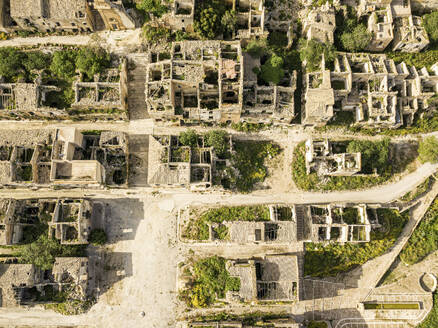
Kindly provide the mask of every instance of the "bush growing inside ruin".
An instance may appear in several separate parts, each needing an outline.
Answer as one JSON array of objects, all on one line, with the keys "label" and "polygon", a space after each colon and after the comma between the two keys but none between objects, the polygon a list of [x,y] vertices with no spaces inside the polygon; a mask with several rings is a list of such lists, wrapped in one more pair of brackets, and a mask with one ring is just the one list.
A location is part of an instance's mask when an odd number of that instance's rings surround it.
[{"label": "bush growing inside ruin", "polygon": [[283,58],[274,53],[270,57],[261,67],[260,76],[266,83],[272,83],[278,85],[281,81],[285,74],[285,72],[283,68],[284,62]]},{"label": "bush growing inside ruin", "polygon": [[163,15],[168,11],[168,7],[164,5],[163,5],[161,0],[142,0],[136,4],[136,8],[140,11],[144,12],[146,16],[147,15],[151,14],[157,17],[161,17]]},{"label": "bush growing inside ruin", "polygon": [[240,279],[235,277],[231,277],[226,268],[226,261],[223,257],[215,256],[199,260],[193,263],[191,281],[190,287],[180,292],[180,296],[186,303],[189,307],[206,307],[212,304],[216,301],[216,298],[224,298],[227,291],[238,291],[240,288]]},{"label": "bush growing inside ruin", "polygon": [[430,13],[423,16],[423,25],[425,29],[429,36],[430,40],[435,42],[438,41],[438,11],[434,11]]},{"label": "bush growing inside ruin", "polygon": [[105,244],[107,241],[107,236],[104,230],[102,229],[93,229],[90,234],[89,241],[92,245],[96,246],[100,246]]},{"label": "bush growing inside ruin", "polygon": [[330,67],[334,60],[335,56],[335,49],[333,45],[329,44],[325,44],[314,40],[310,40],[300,39],[298,45],[300,56],[301,61],[306,61],[306,69],[309,71],[315,71],[320,69],[321,62],[323,54],[326,62],[326,66]]},{"label": "bush growing inside ruin", "polygon": [[188,129],[188,130],[181,132],[179,136],[179,141],[183,146],[187,146],[194,147],[198,145],[198,136],[195,130],[193,129]]},{"label": "bush growing inside ruin", "polygon": [[196,6],[195,18],[193,26],[195,32],[201,37],[205,39],[214,39],[227,29],[223,27],[221,21],[224,16],[226,12],[226,8],[224,3],[220,0],[211,0],[209,1],[199,2],[199,5]]},{"label": "bush growing inside ruin", "polygon": [[249,53],[253,58],[258,58],[262,56],[265,52],[266,51],[267,43],[266,39],[260,39],[258,40],[254,39],[249,42],[245,49],[245,52]]},{"label": "bush growing inside ruin", "polygon": [[79,71],[88,77],[88,79],[92,80],[94,75],[101,72],[110,66],[110,55],[102,48],[95,48],[87,47],[85,48],[81,48],[78,53],[75,61],[76,67]]},{"label": "bush growing inside ruin", "polygon": [[31,263],[43,270],[48,270],[52,268],[56,257],[83,256],[85,255],[85,247],[82,245],[61,245],[59,241],[49,237],[47,233],[44,233],[39,236],[37,240],[20,248],[20,259],[22,263]]},{"label": "bush growing inside ruin", "polygon": [[206,146],[210,146],[214,148],[214,150],[218,157],[223,157],[226,155],[229,148],[228,139],[228,135],[226,131],[222,130],[212,130],[207,133],[204,138]]},{"label": "bush growing inside ruin", "polygon": [[356,26],[350,31],[344,32],[341,36],[341,40],[344,48],[349,51],[356,52],[364,50],[371,40],[372,34],[367,30],[366,25],[360,24]]},{"label": "bush growing inside ruin", "polygon": [[54,52],[50,66],[50,71],[56,76],[60,78],[68,80],[73,78],[75,74],[76,66],[77,51],[67,51],[61,50],[63,51],[56,51]]},{"label": "bush growing inside ruin", "polygon": [[12,81],[15,76],[16,78],[22,69],[22,63],[25,56],[22,52],[14,48],[9,47],[0,48],[0,75],[4,77],[8,81]]},{"label": "bush growing inside ruin", "polygon": [[237,19],[235,11],[231,10],[225,12],[221,19],[221,23],[222,27],[224,33],[229,34],[229,35],[232,34],[236,27],[237,23]]},{"label": "bush growing inside ruin", "polygon": [[420,161],[423,163],[427,162],[436,163],[438,162],[438,139],[434,136],[430,136],[425,138],[420,142],[418,152]]}]

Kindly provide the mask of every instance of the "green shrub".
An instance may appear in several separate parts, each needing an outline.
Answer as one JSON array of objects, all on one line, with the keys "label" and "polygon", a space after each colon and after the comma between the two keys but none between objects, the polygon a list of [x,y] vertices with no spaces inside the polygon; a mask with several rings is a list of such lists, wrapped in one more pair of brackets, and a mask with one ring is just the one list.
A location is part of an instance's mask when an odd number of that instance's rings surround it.
[{"label": "green shrub", "polygon": [[425,257],[438,249],[438,199],[435,199],[422,220],[414,231],[404,248],[400,254],[400,259],[407,264],[414,264],[419,262],[425,258]]},{"label": "green shrub", "polygon": [[377,211],[379,220],[383,226],[380,230],[371,232],[371,241],[366,243],[347,243],[343,245],[336,243],[325,244],[317,243],[305,243],[306,250],[305,255],[304,269],[305,275],[317,277],[334,276],[339,273],[346,272],[358,266],[363,264],[369,260],[382,255],[393,245],[401,233],[405,224],[409,218],[409,213],[399,213],[398,211],[390,209],[378,209]]},{"label": "green shrub", "polygon": [[200,16],[198,20],[194,22],[194,31],[202,37],[206,39],[213,39],[220,33],[221,27],[221,20],[220,16],[213,7],[209,7],[204,9],[200,12]]},{"label": "green shrub", "polygon": [[278,85],[281,81],[285,74],[283,67],[284,62],[283,58],[273,53],[270,57],[261,67],[260,77],[267,83],[272,83]]},{"label": "green shrub", "polygon": [[91,80],[95,74],[103,72],[104,69],[109,67],[110,63],[110,55],[102,48],[95,48],[88,47],[82,48],[79,51],[75,61],[76,67],[80,72],[84,74]]},{"label": "green shrub", "polygon": [[254,39],[249,42],[245,49],[245,52],[249,53],[253,58],[258,58],[262,56],[266,51],[267,45],[266,39],[257,39],[259,40]]},{"label": "green shrub", "polygon": [[205,145],[213,147],[218,157],[224,157],[227,153],[229,149],[229,141],[228,134],[226,131],[222,130],[213,130],[208,132],[205,136]]},{"label": "green shrub", "polygon": [[351,32],[344,32],[341,36],[341,40],[344,48],[349,51],[354,52],[360,51],[365,49],[371,40],[372,35],[367,29],[365,25],[359,24],[352,29]]},{"label": "green shrub", "polygon": [[436,291],[433,296],[433,307],[431,311],[429,313],[425,320],[418,325],[417,328],[431,328],[438,327],[438,294]]},{"label": "green shrub", "polygon": [[50,71],[56,76],[60,78],[68,80],[74,77],[76,68],[76,59],[78,55],[78,51],[67,51],[63,50],[54,52],[52,60],[50,67]]},{"label": "green shrub", "polygon": [[188,129],[188,130],[181,132],[179,136],[179,141],[182,145],[187,146],[193,147],[197,146],[198,142],[198,136],[195,130],[191,129]]},{"label": "green shrub", "polygon": [[141,11],[145,13],[146,15],[151,14],[157,17],[160,17],[168,11],[168,7],[164,5],[163,5],[161,0],[141,0],[141,1],[137,3],[136,8]]},{"label": "green shrub", "polygon": [[387,57],[393,59],[396,64],[403,62],[410,66],[414,66],[419,69],[425,67],[430,71],[431,66],[438,62],[438,50],[429,50],[427,51],[410,53],[400,52],[386,52]]},{"label": "green shrub", "polygon": [[8,47],[0,48],[0,75],[4,77],[7,81],[11,81],[13,77],[15,77],[21,72],[23,72],[22,64],[25,57],[23,53],[15,48]]},{"label": "green shrub", "polygon": [[325,44],[315,40],[310,40],[300,39],[298,44],[300,56],[301,61],[307,61],[306,67],[308,71],[315,71],[320,69],[321,62],[323,53],[326,63],[326,67],[330,67],[334,61],[335,57],[335,48],[330,44]]},{"label": "green shrub", "polygon": [[93,229],[90,234],[89,241],[92,244],[96,246],[100,246],[105,244],[107,241],[107,236],[104,230],[102,229]]},{"label": "green shrub", "polygon": [[434,136],[430,136],[425,138],[420,142],[418,152],[420,161],[423,163],[427,162],[436,163],[438,162],[438,139]]}]

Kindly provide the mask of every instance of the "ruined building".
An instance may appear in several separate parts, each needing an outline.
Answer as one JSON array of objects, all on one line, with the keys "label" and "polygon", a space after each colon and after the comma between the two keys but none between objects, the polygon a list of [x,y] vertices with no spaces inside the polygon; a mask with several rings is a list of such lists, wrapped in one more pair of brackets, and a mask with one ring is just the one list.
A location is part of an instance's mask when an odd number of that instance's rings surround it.
[{"label": "ruined building", "polygon": [[429,43],[428,36],[421,22],[421,17],[412,15],[410,0],[361,0],[358,10],[358,16],[367,16],[367,26],[368,30],[372,35],[372,39],[366,49],[373,52],[382,51],[392,42],[392,51],[414,52],[419,51],[426,47]]},{"label": "ruined building", "polygon": [[[97,0],[93,1],[83,0],[0,0],[0,6],[2,9],[3,17],[1,29],[5,32],[10,32],[18,30],[24,30],[44,32],[64,31],[75,32],[89,32],[102,28],[113,30],[131,29],[136,27],[136,23],[129,13],[124,8],[121,0]],[[102,27],[100,22],[103,22]]]},{"label": "ruined building", "polygon": [[92,82],[85,82],[83,74],[78,75],[73,87],[75,92],[75,99],[71,108],[88,111],[86,110],[97,109],[104,110],[111,114],[115,112],[118,113],[121,119],[127,119],[127,99],[128,95],[127,84],[127,66],[126,59],[122,60],[120,71],[115,68],[106,70],[101,74],[96,74]]},{"label": "ruined building", "polygon": [[126,186],[128,173],[127,156],[128,145],[125,134],[116,132],[105,131],[100,134],[84,135],[74,128],[62,128],[56,130],[53,136],[53,140],[45,140],[35,141],[36,145],[20,145],[0,144],[0,184],[5,186],[26,184],[45,185],[55,184],[70,185],[97,185],[104,184]]},{"label": "ruined building", "polygon": [[78,300],[85,300],[90,295],[94,288],[94,276],[88,263],[88,258],[78,257],[57,257],[52,270],[44,271],[32,264],[0,264],[0,270],[2,274],[0,277],[0,307],[15,307],[23,305],[31,305],[52,302],[56,300],[50,301],[44,300],[44,297],[49,298],[58,292],[69,291],[69,297]]},{"label": "ruined building", "polygon": [[305,142],[306,153],[305,155],[306,169],[307,175],[314,171],[320,176],[351,176],[361,171],[361,153],[347,153],[345,144],[332,142],[327,139],[320,141],[315,141],[310,139]]},{"label": "ruined building", "polygon": [[227,292],[227,299],[231,300],[251,302],[256,300],[275,301],[293,301],[298,300],[299,290],[299,274],[298,259],[296,255],[284,254],[279,255],[266,255],[262,258],[231,260],[227,262],[227,269],[232,277],[236,277],[240,278],[240,290],[237,292]]},{"label": "ruined building", "polygon": [[122,185],[127,183],[128,166],[127,165],[127,140],[125,134],[121,133],[106,131],[99,135],[84,135],[74,128],[63,128],[57,129],[52,151],[52,158],[50,176],[51,182],[55,184],[111,184]]},{"label": "ruined building", "polygon": [[328,2],[322,6],[316,8],[312,8],[307,15],[303,20],[303,33],[308,40],[315,40],[319,41],[323,43],[334,43],[334,32],[336,28],[336,24],[335,9]]},{"label": "ruined building", "polygon": [[430,73],[426,68],[418,69],[414,67],[408,67],[405,63],[395,64],[393,60],[387,58],[383,55],[359,53],[355,54],[343,53],[337,53],[333,72],[325,68],[324,59],[322,63],[322,70],[306,74],[305,106],[303,120],[305,124],[323,125],[334,116],[336,111],[351,111],[357,125],[396,128],[405,123],[409,125],[413,123],[414,114],[430,110],[429,102],[438,90],[438,65],[434,65]]},{"label": "ruined building", "polygon": [[49,223],[49,235],[51,238],[55,238],[60,241],[61,244],[68,244],[72,245],[79,244],[88,244],[88,237],[90,233],[92,224],[91,225],[94,204],[87,200],[78,200],[74,201],[62,199],[56,201],[52,219]]},{"label": "ruined building", "polygon": [[166,121],[173,120],[188,122],[208,122],[221,123],[246,121],[257,122],[280,122],[289,123],[294,117],[294,94],[296,86],[296,72],[292,77],[287,74],[279,86],[269,85],[259,85],[258,80],[253,68],[261,65],[256,60],[242,54],[240,42],[200,41],[173,42],[171,53],[150,53],[146,79],[146,101],[148,112],[153,119]]},{"label": "ruined building", "polygon": [[327,204],[329,205],[297,205],[297,213],[303,217],[303,229],[306,240],[313,242],[338,242],[343,243],[348,242],[352,243],[367,242],[371,241],[371,231],[373,227],[380,227],[375,208],[364,205],[356,205],[352,206]]},{"label": "ruined building", "polygon": [[218,161],[213,148],[205,145],[202,137],[196,148],[181,145],[177,136],[167,136],[149,135],[148,184],[156,186],[164,185],[189,187],[196,189],[204,189],[212,186],[212,178],[214,165]]},{"label": "ruined building", "polygon": [[43,117],[49,117],[60,114],[64,111],[48,106],[47,99],[50,93],[60,92],[60,88],[53,86],[43,85],[40,79],[38,78],[32,83],[26,83],[22,82],[12,83],[0,83],[0,111],[9,115],[14,115],[19,116],[25,113],[31,113],[36,116]]}]

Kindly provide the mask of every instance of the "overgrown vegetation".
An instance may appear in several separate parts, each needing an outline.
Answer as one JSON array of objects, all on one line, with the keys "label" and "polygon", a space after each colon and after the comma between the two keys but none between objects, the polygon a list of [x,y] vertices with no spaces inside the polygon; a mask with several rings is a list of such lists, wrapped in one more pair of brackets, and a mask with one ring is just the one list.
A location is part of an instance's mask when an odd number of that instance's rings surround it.
[{"label": "overgrown vegetation", "polygon": [[217,298],[224,298],[227,291],[238,291],[240,288],[240,279],[235,277],[231,277],[226,268],[226,260],[223,258],[215,256],[191,262],[191,267],[186,274],[190,275],[190,284],[188,288],[180,291],[180,298],[186,302],[187,306],[200,308],[201,307],[206,307],[214,303]]},{"label": "overgrown vegetation", "polygon": [[429,313],[425,320],[418,325],[417,328],[431,328],[438,327],[438,294],[436,291],[433,296],[433,307],[432,309]]},{"label": "overgrown vegetation", "polygon": [[438,249],[438,199],[435,199],[422,220],[414,231],[400,255],[400,259],[407,264],[414,264],[419,262],[425,258],[425,257]]},{"label": "overgrown vegetation", "polygon": [[305,275],[310,276],[319,277],[334,276],[340,273],[346,272],[376,257],[383,255],[395,242],[401,233],[409,218],[409,212],[400,213],[392,209],[377,209],[377,213],[379,221],[382,225],[381,229],[371,231],[371,241],[366,243],[348,243],[343,245],[335,243],[326,244],[316,243],[306,243],[306,247],[304,267]]},{"label": "overgrown vegetation", "polygon": [[364,50],[371,40],[372,34],[368,31],[366,26],[362,24],[358,24],[349,31],[345,31],[341,36],[341,40],[344,48],[349,51],[356,52]]},{"label": "overgrown vegetation", "polygon": [[416,159],[407,153],[408,160],[400,162],[395,160],[390,160],[389,155],[391,147],[390,140],[387,138],[380,141],[358,140],[347,142],[346,152],[361,152],[362,169],[360,173],[369,176],[332,176],[320,177],[315,171],[307,175],[305,161],[305,147],[304,142],[300,143],[294,150],[294,156],[292,164],[292,173],[293,179],[297,187],[303,190],[350,190],[366,188],[383,183],[391,179],[393,175],[404,171],[409,163]]},{"label": "overgrown vegetation", "polygon": [[434,11],[428,14],[427,14],[422,17],[423,21],[423,25],[425,29],[428,34],[430,41],[434,42],[438,42],[438,11]]},{"label": "overgrown vegetation", "polygon": [[424,194],[428,189],[430,185],[433,178],[429,177],[425,180],[425,181],[415,188],[416,189],[407,193],[402,197],[400,199],[401,201],[408,202],[413,200]]},{"label": "overgrown vegetation", "polygon": [[301,61],[306,62],[306,70],[310,72],[319,70],[321,63],[323,54],[327,68],[331,67],[334,61],[335,57],[335,49],[333,45],[329,44],[325,44],[315,40],[299,39],[299,52]]},{"label": "overgrown vegetation", "polygon": [[438,139],[434,136],[430,136],[425,138],[419,143],[419,150],[418,148],[419,158],[422,163],[428,162],[435,163],[437,163],[438,161]]},{"label": "overgrown vegetation", "polygon": [[272,142],[238,141],[233,142],[233,148],[234,152],[232,156],[232,163],[234,168],[238,171],[238,175],[233,175],[230,179],[231,185],[241,192],[250,192],[254,187],[254,185],[265,180],[268,174],[268,170],[266,164],[266,162],[271,160],[280,153],[280,147]]},{"label": "overgrown vegetation", "polygon": [[235,207],[223,207],[210,209],[202,213],[199,217],[191,218],[185,227],[182,236],[185,238],[192,240],[208,240],[209,236],[209,225],[214,223],[219,224],[220,232],[219,236],[216,237],[221,240],[226,239],[228,232],[225,226],[220,226],[223,222],[230,221],[267,221],[271,218],[268,206],[237,206]]},{"label": "overgrown vegetation", "polygon": [[431,66],[437,62],[438,62],[438,50],[429,50],[427,51],[410,53],[402,52],[387,52],[386,55],[390,58],[394,60],[396,64],[403,62],[410,66],[414,66],[418,69],[425,67],[430,71]]},{"label": "overgrown vegetation", "polygon": [[107,241],[107,236],[104,230],[102,229],[93,229],[90,234],[89,238],[89,242],[93,245],[95,246],[99,246],[104,245]]}]

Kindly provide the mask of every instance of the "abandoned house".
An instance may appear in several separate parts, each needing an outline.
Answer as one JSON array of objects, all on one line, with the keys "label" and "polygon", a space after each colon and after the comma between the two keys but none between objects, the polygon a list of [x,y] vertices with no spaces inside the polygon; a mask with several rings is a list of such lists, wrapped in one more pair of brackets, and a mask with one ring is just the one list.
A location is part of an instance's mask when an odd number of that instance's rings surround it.
[{"label": "abandoned house", "polygon": [[420,69],[409,67],[404,63],[396,64],[384,55],[360,53],[353,54],[347,53],[337,53],[333,71],[325,70],[325,63],[322,59],[321,71],[306,74],[306,83],[304,124],[323,125],[334,116],[336,111],[350,111],[357,125],[395,128],[400,126],[404,123],[408,125],[412,124],[415,113],[430,110],[429,102],[438,90],[438,72],[435,64],[430,72],[425,68]]},{"label": "abandoned house", "polygon": [[231,276],[240,278],[240,290],[237,292],[227,292],[227,299],[231,300],[251,302],[256,300],[275,301],[291,301],[298,300],[299,296],[299,270],[297,255],[285,254],[279,255],[265,255],[263,258],[230,260],[227,263],[227,268]]},{"label": "abandoned house", "polygon": [[38,116],[49,116],[61,112],[57,109],[47,105],[47,98],[50,93],[60,92],[59,88],[55,86],[42,85],[41,81],[38,77],[33,83],[24,83],[20,82],[14,83],[0,83],[0,110],[9,114],[19,115],[23,112]]},{"label": "abandoned house", "polygon": [[95,74],[93,82],[84,82],[84,76],[82,73],[77,77],[77,81],[74,83],[75,99],[72,108],[79,109],[105,109],[111,111],[118,110],[123,114],[123,118],[127,119],[127,68],[126,59],[123,59],[121,65],[121,69],[114,68],[105,70],[102,74]]},{"label": "abandoned house", "polygon": [[343,243],[347,242],[354,243],[370,241],[372,227],[380,227],[375,208],[365,205],[356,205],[352,206],[336,205],[328,204],[330,205],[297,205],[297,213],[304,218],[302,220],[304,223],[303,232],[305,239],[311,242],[338,242]]},{"label": "abandoned house", "polygon": [[383,0],[362,0],[359,5],[358,16],[367,16],[367,29],[372,35],[372,39],[366,49],[373,52],[384,51],[388,45],[392,42],[392,51],[415,52],[422,50],[429,44],[429,40],[421,21],[421,17],[412,15],[410,0],[397,1]]},{"label": "abandoned house", "polygon": [[94,1],[80,0],[3,0],[1,2],[6,16],[3,20],[2,31],[9,32],[19,30],[26,30],[44,32],[64,31],[73,32],[89,32],[102,29],[116,30],[131,29],[136,28],[136,22],[124,7],[121,0],[96,0]]},{"label": "abandoned house", "polygon": [[13,245],[22,242],[24,236],[28,230],[32,228],[35,224],[39,223],[42,217],[48,219],[53,211],[54,202],[47,200],[41,201],[43,200],[29,199],[25,200],[7,199],[3,199],[0,203],[0,215],[2,219],[0,223],[0,245]]},{"label": "abandoned house", "polygon": [[[275,205],[265,205],[269,212],[269,220],[253,220],[249,221],[239,220],[224,221],[221,223],[208,223],[209,229],[209,237],[205,242],[219,242],[245,244],[250,243],[289,244],[297,241],[302,236],[297,236],[298,230],[295,210],[295,206]],[[190,220],[192,207],[187,210],[180,212],[180,217],[182,226],[180,231],[183,231],[186,225],[191,224]],[[219,237],[217,231],[225,229],[227,231],[226,236]],[[192,240],[184,240],[190,242]]]},{"label": "abandoned house", "polygon": [[341,142],[333,142],[326,139],[319,141],[308,139],[305,144],[306,153],[305,154],[306,169],[307,175],[314,171],[320,176],[351,176],[361,171],[361,153],[347,153],[345,144]]},{"label": "abandoned house", "polygon": [[422,18],[417,16],[410,15],[406,17],[397,17],[395,20],[395,32],[393,43],[393,51],[414,52],[418,52],[425,48],[425,47],[429,45],[429,39],[426,31],[422,24]]},{"label": "abandoned house", "polygon": [[148,183],[154,186],[158,186],[162,185],[188,187],[195,189],[204,189],[212,186],[212,170],[217,159],[213,148],[205,146],[202,136],[199,141],[198,147],[191,147],[181,145],[177,136],[167,136],[149,135],[149,142],[148,165]]},{"label": "abandoned house", "polygon": [[334,32],[336,28],[335,9],[328,2],[322,6],[316,8],[312,8],[304,18],[303,21],[303,35],[305,35],[308,40],[315,40],[319,41],[323,43],[334,43]]},{"label": "abandoned house", "polygon": [[[249,324],[245,324],[239,321],[210,321],[206,322],[193,322],[189,323],[188,328],[260,328],[259,324],[253,325]],[[263,322],[263,326],[266,326],[272,328],[302,328],[303,326],[295,321],[294,319],[290,318],[281,318],[277,319],[273,319],[269,320]]]},{"label": "abandoned house", "polygon": [[162,18],[166,25],[170,27],[172,30],[193,31],[193,26],[195,11],[195,0],[174,0],[171,5],[170,12],[164,15]]},{"label": "abandoned house", "polygon": [[49,223],[49,237],[59,240],[61,244],[73,245],[78,244],[88,244],[88,237],[90,233],[92,225],[93,205],[89,200],[84,200],[58,199],[56,203],[52,219]]},{"label": "abandoned house", "polygon": [[145,94],[148,113],[156,120],[170,120],[175,119],[187,122],[225,122],[230,121],[235,122],[239,121],[242,104],[243,81],[241,48],[239,42],[200,41],[173,42],[171,54],[155,53],[150,53],[150,62],[147,66]]},{"label": "abandoned house", "polygon": [[279,85],[260,84],[254,71],[254,67],[260,68],[260,61],[242,53],[240,42],[200,41],[173,42],[171,53],[150,53],[146,79],[146,101],[148,112],[154,120],[161,121],[177,120],[187,122],[205,122],[224,123],[245,121],[252,122],[268,122],[290,123],[295,116],[294,107],[294,94],[296,87],[296,71],[291,75],[287,72]]},{"label": "abandoned house", "polygon": [[88,258],[76,257],[56,257],[53,269],[44,271],[31,264],[20,264],[14,263],[6,264],[0,263],[0,272],[2,272],[0,279],[0,307],[15,307],[25,305],[33,305],[54,302],[55,300],[49,301],[45,296],[53,297],[56,292],[69,291],[69,297],[79,300],[84,300],[87,298],[94,287],[94,278],[89,271]]},{"label": "abandoned house", "polygon": [[295,70],[291,75],[287,70],[278,85],[262,83],[255,72],[261,65],[260,58],[254,58],[250,55],[245,53],[243,56],[244,70],[243,95],[243,104],[240,121],[252,123],[264,123],[289,124],[296,116],[295,109],[294,96],[296,88],[297,78],[297,74]]},{"label": "abandoned house", "polygon": [[52,273],[54,280],[57,284],[59,289],[61,290],[66,287],[71,289],[70,293],[74,293],[69,296],[80,300],[86,300],[93,290],[95,286],[94,275],[92,272],[93,267],[89,265],[89,261],[87,257],[57,257],[52,269]]},{"label": "abandoned house", "polygon": [[86,184],[93,185],[106,184],[125,185],[127,181],[128,168],[127,163],[127,139],[124,133],[105,131],[98,135],[85,135],[74,128],[62,128],[56,130],[56,134],[52,149],[52,158],[50,176],[51,182],[55,184]]}]

